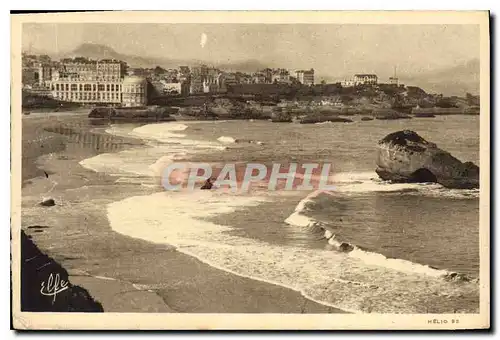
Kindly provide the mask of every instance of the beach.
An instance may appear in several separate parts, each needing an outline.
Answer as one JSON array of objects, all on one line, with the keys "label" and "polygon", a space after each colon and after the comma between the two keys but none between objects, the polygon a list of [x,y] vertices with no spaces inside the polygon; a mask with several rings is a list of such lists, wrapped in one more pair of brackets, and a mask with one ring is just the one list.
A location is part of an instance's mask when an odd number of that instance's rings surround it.
[{"label": "beach", "polygon": [[[250,121],[175,122],[146,124],[92,124],[82,115],[62,115],[55,117],[31,117],[23,119],[23,146],[29,150],[24,161],[22,226],[38,246],[68,270],[71,281],[85,288],[108,311],[276,313],[330,313],[335,312],[370,313],[468,313],[476,311],[479,305],[478,282],[479,263],[477,237],[478,189],[456,190],[429,183],[390,183],[379,180],[374,172],[374,153],[378,139],[390,132],[409,126],[431,138],[460,158],[478,162],[477,117],[440,117],[438,123],[415,119],[410,122],[382,121],[305,125]],[[162,170],[171,162],[204,162],[220,164],[245,161],[265,164],[295,162],[333,162],[335,190],[326,196],[318,192],[257,190],[242,194],[229,194],[219,190],[166,192],[161,184]],[[51,197],[57,204],[52,207],[37,206],[41,199]],[[36,233],[32,225],[47,226]],[[443,135],[439,123],[448,127]]]},{"label": "beach", "polygon": [[[105,312],[244,313],[333,313],[341,310],[313,302],[294,290],[232,274],[212,267],[165,244],[156,244],[119,234],[111,229],[107,218],[106,205],[134,195],[145,195],[157,192],[158,188],[138,185],[133,183],[116,185],[116,178],[84,168],[78,162],[102,154],[140,146],[141,142],[135,139],[112,136],[103,131],[89,132],[97,127],[89,125],[85,115],[42,115],[38,117],[34,114],[23,118],[23,154],[22,227],[42,251],[50,255],[68,271],[71,282],[87,289],[91,296],[101,303]],[[52,207],[41,207],[37,204],[45,197],[54,198],[56,205]],[[47,226],[40,233],[29,227],[35,225]],[[63,133],[47,132],[46,129]]]}]

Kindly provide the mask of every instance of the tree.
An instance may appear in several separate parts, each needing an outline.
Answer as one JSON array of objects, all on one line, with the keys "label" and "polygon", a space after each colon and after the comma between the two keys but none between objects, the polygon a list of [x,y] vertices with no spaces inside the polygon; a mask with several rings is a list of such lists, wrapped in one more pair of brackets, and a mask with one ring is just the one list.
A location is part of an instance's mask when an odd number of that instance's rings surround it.
[{"label": "tree", "polygon": [[165,69],[159,66],[156,66],[153,71],[155,75],[160,75],[165,73],[166,71]]}]

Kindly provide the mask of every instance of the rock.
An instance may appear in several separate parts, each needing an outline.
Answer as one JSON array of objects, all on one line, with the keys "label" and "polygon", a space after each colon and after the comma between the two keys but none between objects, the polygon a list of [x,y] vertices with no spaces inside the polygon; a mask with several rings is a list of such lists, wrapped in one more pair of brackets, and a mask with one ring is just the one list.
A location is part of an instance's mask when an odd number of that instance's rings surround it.
[{"label": "rock", "polygon": [[207,179],[203,186],[199,189],[204,190],[208,190],[212,189],[213,185],[213,182],[212,184],[211,179]]},{"label": "rock", "polygon": [[433,118],[436,116],[432,113],[428,112],[418,112],[414,114],[414,117],[421,118]]},{"label": "rock", "polygon": [[354,122],[350,119],[336,116],[308,116],[310,117],[305,117],[300,120],[300,124],[311,124],[329,122],[342,122],[347,123]]},{"label": "rock", "polygon": [[362,117],[361,120],[362,121],[370,121],[375,119],[373,117],[365,116],[366,117]]},{"label": "rock", "polygon": [[344,242],[342,242],[339,247],[339,251],[348,253],[352,251],[354,248],[351,244]]},{"label": "rock", "polygon": [[[20,293],[21,311],[28,312],[104,312],[102,304],[91,296],[87,290],[70,282],[68,271],[52,258],[43,253],[23,230],[21,230],[21,241],[20,245],[21,259],[20,267],[21,289]],[[47,285],[51,275],[53,280],[60,283],[59,287],[66,286],[66,289],[59,289],[56,298],[47,292]],[[41,294],[41,290],[45,290],[45,294]]]},{"label": "rock", "polygon": [[444,275],[444,279],[447,281],[462,282],[467,282],[471,281],[471,278],[465,274],[453,272]]},{"label": "rock", "polygon": [[39,204],[42,206],[51,207],[49,206],[54,206],[55,204],[55,203],[54,199],[50,198],[49,199],[45,199]]},{"label": "rock", "polygon": [[110,118],[116,115],[114,108],[106,107],[96,107],[91,110],[88,116],[88,118]]},{"label": "rock", "polygon": [[377,120],[387,120],[406,119],[411,119],[412,117],[403,113],[390,109],[378,109],[373,112],[373,114]]},{"label": "rock", "polygon": [[378,146],[377,167],[376,171],[381,179],[402,183],[431,182],[438,183],[448,188],[455,188],[466,189],[479,187],[479,167],[471,162],[467,162],[463,163],[454,157],[449,153],[439,148],[433,143],[427,141],[413,131],[405,130],[392,133],[379,141]]}]

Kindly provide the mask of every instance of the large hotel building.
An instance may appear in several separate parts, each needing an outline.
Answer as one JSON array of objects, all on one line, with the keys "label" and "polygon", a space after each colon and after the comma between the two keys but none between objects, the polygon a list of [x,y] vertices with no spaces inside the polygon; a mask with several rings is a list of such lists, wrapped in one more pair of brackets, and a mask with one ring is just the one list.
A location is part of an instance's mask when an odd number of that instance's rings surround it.
[{"label": "large hotel building", "polygon": [[[84,58],[62,59],[60,67],[52,73],[51,92],[53,97],[60,100],[84,103],[108,104],[117,105],[122,104],[122,84],[126,74],[126,63],[116,60],[108,59],[96,61]],[[146,104],[146,91],[147,83],[143,81],[134,80],[134,92],[136,92],[144,98],[133,99],[133,102],[127,102],[128,106],[138,106]],[[145,88],[135,89],[141,86]]]}]

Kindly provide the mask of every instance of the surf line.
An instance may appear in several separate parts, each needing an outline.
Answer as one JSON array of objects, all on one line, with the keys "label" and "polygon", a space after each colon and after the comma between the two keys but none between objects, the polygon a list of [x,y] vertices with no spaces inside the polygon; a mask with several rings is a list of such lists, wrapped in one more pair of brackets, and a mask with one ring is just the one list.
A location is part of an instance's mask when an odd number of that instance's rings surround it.
[{"label": "surf line", "polygon": [[381,254],[363,250],[354,245],[347,242],[342,242],[337,239],[335,234],[326,226],[320,221],[305,215],[309,204],[313,203],[313,199],[317,197],[321,194],[326,194],[332,196],[338,196],[339,194],[331,191],[317,190],[308,195],[298,203],[294,212],[284,222],[293,227],[320,227],[324,232],[324,237],[331,246],[336,250],[344,253],[348,256],[358,259],[369,265],[373,265],[411,274],[422,274],[434,277],[439,277],[446,280],[460,281],[467,282],[472,280],[469,276],[451,271],[438,269],[425,265],[402,259],[396,259],[388,258]]}]

